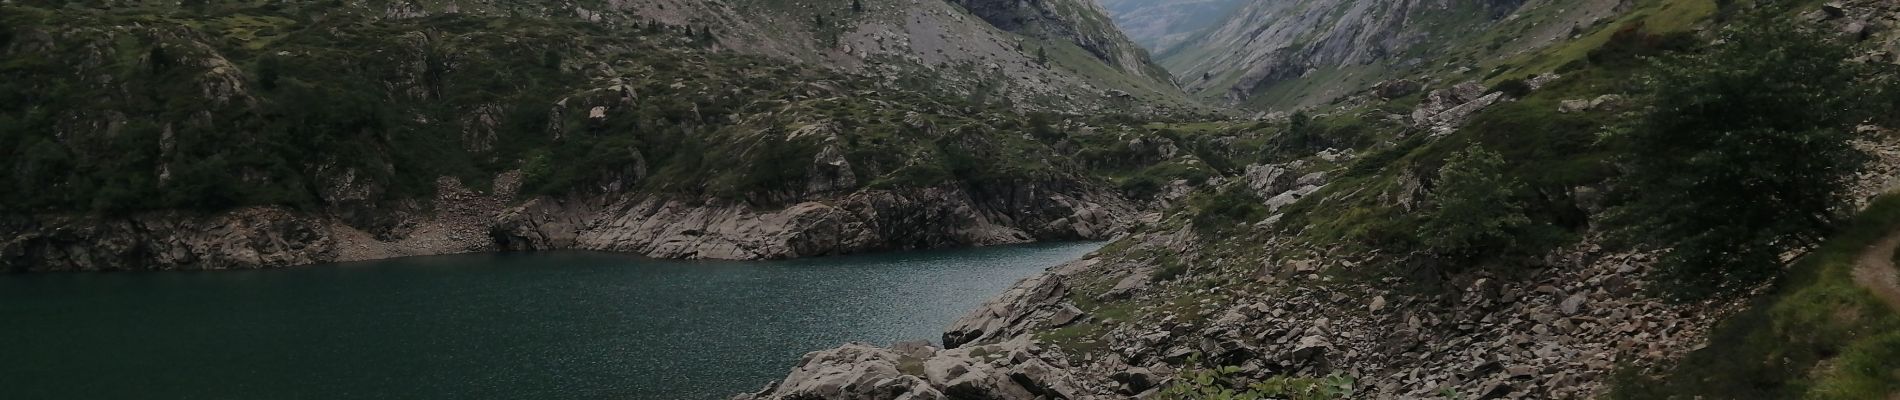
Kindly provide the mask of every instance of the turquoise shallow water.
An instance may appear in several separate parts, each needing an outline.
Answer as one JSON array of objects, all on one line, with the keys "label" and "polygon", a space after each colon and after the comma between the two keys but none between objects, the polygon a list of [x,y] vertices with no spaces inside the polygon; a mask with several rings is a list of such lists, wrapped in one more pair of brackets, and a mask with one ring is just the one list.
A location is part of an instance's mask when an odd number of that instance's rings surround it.
[{"label": "turquoise shallow water", "polygon": [[937,339],[946,325],[1018,280],[1098,248],[1098,243],[1063,243],[764,262],[677,262],[601,253],[563,252],[438,256],[260,271],[0,275],[0,398],[283,399],[389,398],[517,399],[540,398],[715,399],[754,389],[787,373],[804,353],[852,341],[886,344],[899,340]]}]

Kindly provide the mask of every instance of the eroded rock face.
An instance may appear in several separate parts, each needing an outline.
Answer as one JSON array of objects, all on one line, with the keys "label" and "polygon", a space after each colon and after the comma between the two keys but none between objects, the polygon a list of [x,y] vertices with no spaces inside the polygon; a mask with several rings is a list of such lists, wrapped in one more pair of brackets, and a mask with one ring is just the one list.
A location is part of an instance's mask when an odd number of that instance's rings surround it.
[{"label": "eroded rock face", "polygon": [[79,217],[58,217],[35,220],[19,220],[0,225],[0,231],[15,232],[0,243],[0,271],[27,272],[64,270],[93,271],[136,269],[211,269],[277,267],[329,261],[337,257],[337,242],[323,221],[276,208],[249,208],[209,217],[180,213],[167,213],[113,220]]},{"label": "eroded rock face", "polygon": [[1129,207],[1111,199],[1081,200],[1031,187],[999,193],[976,194],[953,187],[891,191],[866,191],[835,198],[802,202],[774,210],[758,209],[742,204],[718,201],[697,203],[659,196],[628,196],[597,204],[596,199],[576,200],[537,199],[499,213],[492,233],[501,248],[509,250],[581,249],[637,253],[660,258],[685,259],[776,259],[893,250],[1005,244],[1045,240],[1100,239],[1118,231],[1123,217],[1132,213]]},{"label": "eroded rock face", "polygon": [[166,211],[126,217],[75,216],[65,215],[14,216],[0,224],[0,272],[249,269],[410,256],[491,251],[497,249],[486,234],[491,215],[516,194],[520,174],[512,172],[496,176],[492,193],[478,193],[463,187],[459,181],[451,178],[440,179],[431,212],[420,212],[413,203],[383,205],[373,216],[365,216],[365,208],[334,209],[323,213],[276,207],[251,207],[216,213]]},{"label": "eroded rock face", "polygon": [[958,5],[997,28],[1036,38],[1070,41],[1109,65],[1135,76],[1151,78],[1163,82],[1171,81],[1166,72],[1147,59],[1146,52],[1135,45],[1123,33],[1103,17],[1108,14],[1094,1],[1058,0],[1024,1],[1002,0],[952,0]]},{"label": "eroded rock face", "polygon": [[1500,92],[1486,93],[1485,88],[1477,82],[1467,82],[1455,86],[1430,92],[1413,112],[1411,117],[1416,126],[1430,130],[1433,135],[1443,135],[1451,132],[1461,125],[1465,119],[1479,111],[1499,101],[1504,95]]}]

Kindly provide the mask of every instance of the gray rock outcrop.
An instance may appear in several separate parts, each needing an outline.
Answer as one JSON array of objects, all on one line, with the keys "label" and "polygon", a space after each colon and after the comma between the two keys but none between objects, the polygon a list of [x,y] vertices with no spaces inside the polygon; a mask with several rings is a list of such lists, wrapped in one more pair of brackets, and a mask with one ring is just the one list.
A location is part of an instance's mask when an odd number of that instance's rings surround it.
[{"label": "gray rock outcrop", "polygon": [[1468,117],[1500,100],[1504,95],[1500,92],[1486,93],[1484,87],[1476,82],[1467,82],[1445,89],[1435,90],[1427,94],[1410,116],[1417,127],[1428,130],[1435,136],[1450,133],[1463,123]]},{"label": "gray rock outcrop", "polygon": [[944,350],[917,343],[901,343],[893,348],[883,348],[857,343],[807,354],[783,381],[772,384],[758,392],[734,396],[733,400],[769,400],[818,399],[856,400],[1012,399],[1085,399],[1097,397],[1080,389],[1068,366],[1067,356],[1044,348],[1024,337],[989,345]]},{"label": "gray rock outcrop", "polygon": [[498,246],[506,250],[579,249],[637,253],[661,259],[776,259],[895,250],[1021,243],[1040,240],[1103,239],[1119,230],[1125,216],[1132,214],[1132,209],[1109,196],[1083,199],[1039,187],[1019,187],[1004,193],[975,194],[960,188],[864,191],[833,198],[796,203],[780,209],[760,209],[736,202],[695,202],[659,196],[630,196],[613,199],[538,199],[500,212],[491,231]]}]

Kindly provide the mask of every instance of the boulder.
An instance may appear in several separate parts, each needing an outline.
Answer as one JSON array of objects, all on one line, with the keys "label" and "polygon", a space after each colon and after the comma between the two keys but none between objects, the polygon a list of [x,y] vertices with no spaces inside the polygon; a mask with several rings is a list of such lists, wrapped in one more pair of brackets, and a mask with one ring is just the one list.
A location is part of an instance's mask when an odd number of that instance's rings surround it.
[{"label": "boulder", "polygon": [[914,341],[908,341],[893,343],[892,350],[902,356],[917,359],[926,359],[935,355],[938,349],[932,346],[929,341],[919,340]]},{"label": "boulder", "polygon": [[1044,325],[1047,328],[1054,328],[1068,325],[1080,319],[1086,315],[1083,311],[1073,305],[1064,303],[1058,306]]},{"label": "boulder", "polygon": [[1316,360],[1320,360],[1332,349],[1332,344],[1326,341],[1324,338],[1317,335],[1310,335],[1301,338],[1291,354],[1293,359],[1301,361]]},{"label": "boulder", "polygon": [[1560,309],[1566,316],[1574,316],[1581,312],[1583,307],[1588,298],[1582,293],[1578,293],[1570,296],[1560,303]]},{"label": "boulder", "polygon": [[1109,377],[1115,381],[1124,384],[1129,389],[1129,393],[1139,393],[1155,387],[1160,383],[1155,374],[1149,368],[1135,367],[1131,367],[1115,373]]},{"label": "boulder", "polygon": [[1297,182],[1294,169],[1299,168],[1301,163],[1296,162],[1287,164],[1251,165],[1247,166],[1243,175],[1249,189],[1258,197],[1263,199],[1272,197],[1293,189]]},{"label": "boulder", "polygon": [[928,362],[926,366],[930,380],[935,385],[942,388],[941,392],[950,398],[965,399],[1027,399],[1036,398],[1027,389],[987,366],[978,366],[974,368],[954,370],[962,372],[939,381],[938,370],[933,369]]},{"label": "boulder", "polygon": [[1026,389],[1031,393],[1044,398],[1053,399],[1070,399],[1077,398],[1083,391],[1066,375],[1050,364],[1038,359],[1031,359],[1016,364],[1011,370],[1009,376],[1017,384]]},{"label": "boulder", "polygon": [[[919,393],[935,391],[914,376],[903,380],[898,368],[901,357],[897,352],[856,343],[829,350],[808,353],[797,367],[783,381],[760,392],[736,397],[734,399],[786,399],[809,398],[840,399],[889,399],[905,393]],[[920,394],[911,397],[921,399],[943,397]]]},{"label": "boulder", "polygon": [[959,319],[943,335],[942,342],[946,348],[953,348],[986,339],[1001,338],[1028,328],[1015,324],[1042,307],[1053,305],[1067,293],[1067,289],[1059,277],[1048,274],[1041,274],[1022,281],[981,307]]},{"label": "boulder", "polygon": [[1557,111],[1560,113],[1573,113],[1587,111],[1591,108],[1589,100],[1575,99],[1569,100],[1562,100]]}]

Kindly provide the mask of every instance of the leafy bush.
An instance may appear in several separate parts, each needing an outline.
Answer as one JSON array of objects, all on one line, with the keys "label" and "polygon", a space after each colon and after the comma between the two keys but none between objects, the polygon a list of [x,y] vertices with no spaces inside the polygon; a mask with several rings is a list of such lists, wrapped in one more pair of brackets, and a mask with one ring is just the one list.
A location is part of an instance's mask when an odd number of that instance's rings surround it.
[{"label": "leafy bush", "polygon": [[1211,194],[1205,194],[1194,197],[1189,201],[1192,208],[1192,224],[1197,228],[1205,230],[1213,230],[1238,224],[1249,224],[1265,218],[1268,214],[1268,210],[1261,199],[1245,187],[1230,185]]},{"label": "leafy bush", "polygon": [[1214,176],[1213,172],[1196,166],[1177,163],[1167,163],[1143,169],[1120,182],[1119,186],[1122,191],[1130,196],[1137,198],[1149,198],[1159,194],[1170,184],[1177,180],[1186,180],[1189,184],[1199,186]]},{"label": "leafy bush", "polygon": [[1512,98],[1521,98],[1530,93],[1532,90],[1528,83],[1521,79],[1509,79],[1500,82],[1492,87],[1490,91],[1501,92]]},{"label": "leafy bush", "polygon": [[1691,32],[1675,32],[1658,34],[1647,31],[1641,21],[1623,26],[1615,31],[1606,42],[1588,54],[1587,58],[1592,64],[1614,66],[1638,63],[1642,58],[1654,56],[1669,52],[1677,52],[1687,50],[1695,46],[1697,41]]},{"label": "leafy bush", "polygon": [[1158,267],[1151,272],[1149,277],[1151,281],[1156,282],[1170,281],[1185,275],[1189,269],[1189,265],[1181,260],[1173,254],[1157,252],[1154,256],[1154,264]]},{"label": "leafy bush", "polygon": [[1754,21],[1723,31],[1724,41],[1703,54],[1684,54],[1666,59],[1648,78],[1653,106],[1617,137],[1628,172],[1618,196],[1624,201],[1615,220],[1632,239],[1671,250],[1662,258],[1659,271],[1677,295],[1690,298],[1734,292],[1771,279],[1781,269],[1780,255],[1789,248],[1810,246],[1828,231],[1846,205],[1843,195],[1848,181],[1866,158],[1849,143],[1850,110],[1858,97],[1858,72],[1841,61],[1852,55],[1846,47],[1772,17],[1780,13],[1762,12]]},{"label": "leafy bush", "polygon": [[1272,161],[1301,158],[1326,149],[1349,149],[1362,147],[1371,142],[1370,126],[1357,115],[1338,115],[1321,118],[1313,118],[1302,112],[1290,116],[1289,125],[1285,131],[1269,140],[1266,151]]},{"label": "leafy bush", "polygon": [[1475,147],[1453,155],[1441,171],[1431,197],[1435,205],[1422,227],[1424,244],[1438,254],[1463,259],[1487,253],[1499,253],[1512,248],[1532,221],[1524,215],[1524,205],[1518,198],[1524,190],[1523,184],[1505,175],[1503,159],[1497,154]]}]

